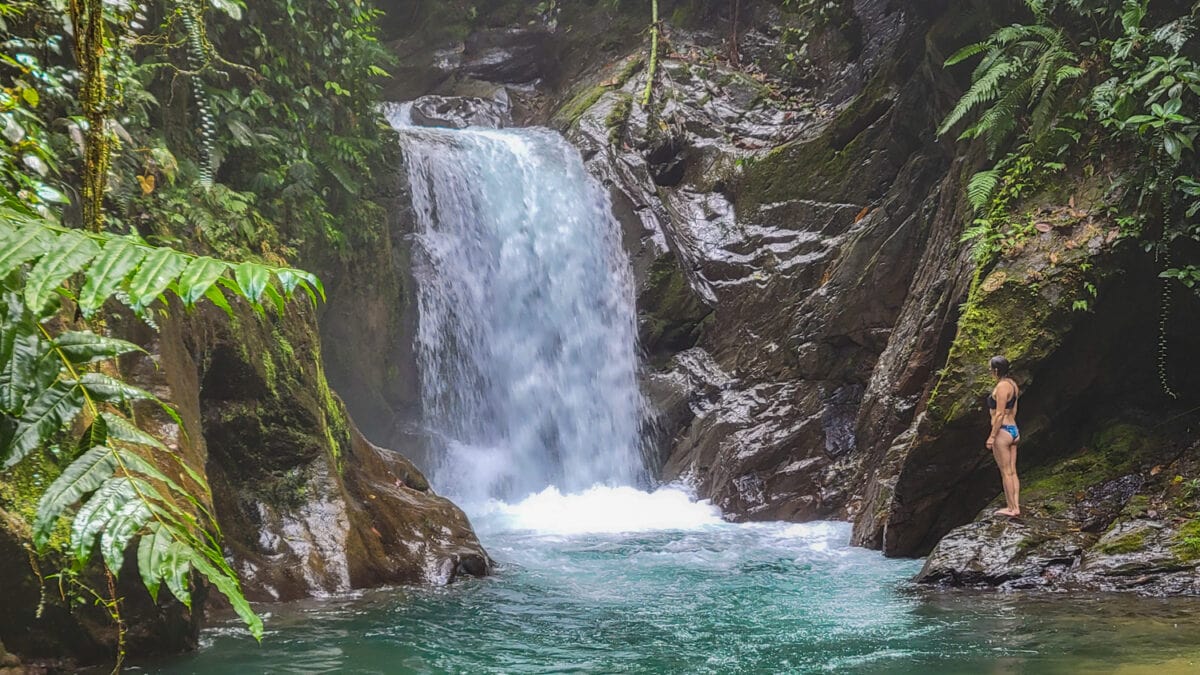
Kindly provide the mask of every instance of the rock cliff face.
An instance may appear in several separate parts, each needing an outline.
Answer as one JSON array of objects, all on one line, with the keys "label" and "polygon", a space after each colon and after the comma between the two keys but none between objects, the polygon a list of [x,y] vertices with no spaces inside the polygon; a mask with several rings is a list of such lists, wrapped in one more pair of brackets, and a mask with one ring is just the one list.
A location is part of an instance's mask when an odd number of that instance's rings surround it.
[{"label": "rock cliff face", "polygon": [[194,363],[199,383],[199,407],[216,514],[226,534],[226,544],[253,600],[287,600],[395,583],[448,583],[461,574],[485,574],[490,564],[461,510],[433,493],[421,473],[404,457],[370,444],[349,419],[342,404],[326,384],[313,315],[305,313],[285,322],[241,312],[231,325],[213,309],[212,316],[202,316],[163,333],[160,352],[184,351],[178,358]]},{"label": "rock cliff face", "polygon": [[[518,124],[547,124],[565,132],[610,191],[637,277],[645,389],[658,414],[655,441],[663,481],[682,478],[736,519],[852,518],[855,542],[894,555],[925,555],[952,529],[971,521],[999,491],[998,475],[984,443],[988,356],[1006,353],[1023,385],[1021,470],[1044,470],[1077,455],[1111,420],[1111,412],[1141,408],[1155,425],[1189,406],[1163,398],[1154,375],[1158,284],[1155,270],[1115,238],[1101,207],[1103,186],[1077,172],[1019,206],[1020,217],[1048,225],[980,266],[960,235],[972,216],[963,196],[964,181],[986,161],[979,149],[933,135],[964,85],[942,67],[945,56],[1004,20],[988,3],[893,3],[874,0],[834,3],[818,15],[797,15],[772,2],[740,2],[736,27],[729,3],[660,2],[664,46],[648,105],[643,103],[648,67],[640,32],[648,22],[641,5],[561,3],[542,15],[514,2],[479,2],[477,17],[429,31],[441,9],[422,5],[410,27],[395,24],[391,38],[403,61],[391,90],[398,100],[426,95],[482,97],[507,106]],[[959,543],[926,578],[967,580],[948,571],[966,564],[963,556],[1024,525],[994,525],[985,519],[951,536]],[[1157,516],[1166,542],[1193,525],[1187,508],[1167,499]],[[807,41],[800,72],[788,71],[788,40],[799,34]],[[1153,467],[1099,472],[1085,491]],[[1185,345],[1191,318],[1170,325],[1169,344]],[[1126,526],[1116,515],[1090,524],[1097,537]],[[410,302],[394,302],[402,327],[416,321]],[[1180,382],[1191,378],[1187,361],[1176,356],[1171,363]],[[1190,433],[1181,429],[1158,449],[1169,454]],[[1147,480],[1129,498],[1160,500]],[[1046,546],[1070,546],[1070,537],[1045,534]],[[1070,532],[1076,522],[1067,517],[1044,532]],[[1176,316],[1195,317],[1194,305],[1177,307]],[[1144,538],[1153,551],[1176,545]],[[358,380],[353,367],[334,379]],[[738,35],[735,57],[728,37]]]}]

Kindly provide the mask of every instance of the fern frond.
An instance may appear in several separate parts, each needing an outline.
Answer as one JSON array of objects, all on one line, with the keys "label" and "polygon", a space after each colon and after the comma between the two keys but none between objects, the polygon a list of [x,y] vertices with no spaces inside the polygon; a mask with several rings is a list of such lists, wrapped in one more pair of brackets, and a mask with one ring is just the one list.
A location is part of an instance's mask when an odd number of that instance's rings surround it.
[{"label": "fern frond", "polygon": [[1067,81],[1080,78],[1086,73],[1086,70],[1078,66],[1072,65],[1062,65],[1056,72],[1054,78],[1054,86],[1057,87]]},{"label": "fern frond", "polygon": [[943,121],[938,130],[938,135],[943,135],[948,132],[972,110],[980,105],[994,100],[998,95],[1000,83],[1013,71],[1013,63],[1006,61],[999,61],[980,78],[976,80]]},{"label": "fern frond", "polygon": [[979,212],[986,208],[999,184],[1001,173],[998,169],[992,169],[978,172],[969,179],[967,187],[968,200],[974,211]]},{"label": "fern frond", "polygon": [[962,48],[946,59],[943,65],[947,67],[955,65],[989,49],[991,46],[991,42],[985,41],[972,44]]},{"label": "fern frond", "polygon": [[[122,569],[126,550],[138,539],[139,574],[153,597],[164,583],[183,604],[191,603],[191,571],[198,572],[227,597],[256,637],[262,636],[262,623],[246,602],[235,575],[222,558],[216,521],[204,503],[212,496],[204,478],[160,441],[115,412],[131,401],[145,400],[159,405],[180,427],[184,424],[174,409],[151,393],[97,368],[97,364],[139,349],[135,344],[85,331],[67,331],[53,336],[47,327],[60,306],[50,300],[72,291],[71,279],[83,279],[78,305],[89,316],[113,296],[138,310],[150,322],[147,309],[173,291],[188,306],[205,297],[231,312],[222,288],[240,297],[261,313],[267,301],[281,313],[299,288],[316,302],[325,295],[318,278],[304,271],[249,262],[237,264],[148,245],[136,237],[70,230],[0,205],[0,373],[0,417],[13,422],[0,439],[0,466],[9,468],[52,440],[75,434],[79,454],[42,495],[34,521],[34,545],[41,551],[63,519],[71,519],[68,545],[78,568],[90,560],[98,544],[104,565],[115,575]],[[150,458],[156,455],[170,457],[183,473],[162,471]]]}]

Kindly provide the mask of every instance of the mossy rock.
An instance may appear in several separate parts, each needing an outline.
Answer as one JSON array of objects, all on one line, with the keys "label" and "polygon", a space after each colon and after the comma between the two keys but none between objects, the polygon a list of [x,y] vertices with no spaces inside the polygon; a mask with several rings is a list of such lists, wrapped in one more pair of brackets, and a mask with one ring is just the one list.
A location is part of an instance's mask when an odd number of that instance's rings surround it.
[{"label": "mossy rock", "polygon": [[1146,540],[1145,531],[1139,531],[1130,532],[1114,539],[1106,541],[1102,540],[1095,548],[1098,552],[1108,555],[1118,555],[1132,553],[1142,550],[1146,547]]},{"label": "mossy rock", "polygon": [[[569,129],[577,124],[580,118],[595,105],[606,92],[620,90],[637,73],[643,68],[645,61],[641,56],[633,56],[619,62],[601,73],[599,83],[586,84],[575,90],[551,117],[551,125],[562,131]],[[632,108],[632,95],[620,91],[621,100],[609,115],[606,126],[611,129],[619,122],[623,126]],[[624,113],[616,113],[617,108],[624,108]],[[625,119],[614,119],[615,114]]]},{"label": "mossy rock", "polygon": [[[1038,503],[1049,511],[1064,510],[1075,498],[1075,494],[1088,488],[1135,471],[1154,450],[1158,441],[1143,427],[1125,422],[1116,422],[1098,431],[1087,448],[1058,462],[1037,469],[1024,481],[1023,492],[1026,503]],[[1138,495],[1143,510],[1147,501],[1144,495]],[[1132,498],[1127,508],[1135,503]]]},{"label": "mossy rock", "polygon": [[893,109],[896,99],[891,78],[886,74],[876,77],[827,124],[814,130],[815,134],[779,146],[748,163],[736,186],[739,209],[753,210],[761,205],[796,199],[803,199],[860,204],[869,202],[891,186],[897,167],[921,148],[921,141],[915,136],[896,132],[895,125],[880,123]]},{"label": "mossy rock", "polygon": [[[62,472],[61,468],[48,450],[38,449],[10,470],[0,473],[0,510],[8,513],[7,517],[0,522],[0,526],[8,530],[19,539],[28,540],[32,537],[32,527],[41,495]],[[46,547],[52,553],[64,553],[68,550],[69,536],[69,525],[67,520],[61,518]]]},{"label": "mossy rock", "polygon": [[1179,561],[1188,563],[1200,561],[1200,518],[1188,522],[1178,530],[1172,538],[1172,552]]},{"label": "mossy rock", "polygon": [[1114,265],[1094,263],[1095,256],[1108,251],[1108,247],[1094,248],[1076,242],[1104,236],[1100,227],[1090,222],[1065,228],[1064,232],[1043,235],[1028,243],[1013,257],[1001,260],[992,270],[982,267],[978,270],[959,318],[956,335],[927,407],[934,425],[944,425],[957,419],[967,412],[976,413],[979,401],[994,385],[990,372],[989,359],[998,354],[1007,357],[1024,385],[1032,384],[1032,374],[1043,361],[1055,353],[1083,314],[1077,310],[1077,300],[1090,297],[1089,288],[1095,288],[1120,271]]},{"label": "mossy rock", "polygon": [[696,345],[706,321],[712,314],[712,309],[703,303],[697,294],[693,291],[673,254],[667,253],[658,257],[651,265],[641,294],[638,299],[640,331],[640,342],[652,359],[664,358]]}]

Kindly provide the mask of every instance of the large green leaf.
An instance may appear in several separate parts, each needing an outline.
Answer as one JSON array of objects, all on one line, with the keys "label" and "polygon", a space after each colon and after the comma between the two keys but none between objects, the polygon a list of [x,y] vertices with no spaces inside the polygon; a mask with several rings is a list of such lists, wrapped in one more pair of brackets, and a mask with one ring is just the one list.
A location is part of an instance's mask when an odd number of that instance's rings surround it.
[{"label": "large green leaf", "polygon": [[68,508],[79,502],[85,495],[95,490],[112,477],[116,464],[116,458],[111,448],[99,446],[93,448],[71,463],[47,489],[38,504],[34,525],[34,542],[39,552],[43,550],[58,520]]},{"label": "large green leaf", "polygon": [[0,238],[0,277],[5,277],[19,266],[43,254],[53,240],[44,225],[40,223],[30,223],[18,229],[9,232]]},{"label": "large green leaf", "polygon": [[129,477],[117,477],[105,481],[77,512],[71,527],[71,538],[70,545],[79,564],[85,563],[91,555],[95,540],[101,531],[113,517],[130,502],[139,498]]},{"label": "large green leaf", "polygon": [[133,537],[150,521],[152,514],[150,507],[138,498],[122,506],[111,519],[101,534],[101,553],[107,567],[115,575],[119,574],[124,562],[124,553]]},{"label": "large green leaf", "polygon": [[0,317],[0,412],[13,416],[19,416],[23,405],[23,398],[19,394],[24,388],[14,372],[17,366],[14,357],[18,335],[18,321],[11,320],[9,313],[5,312]]},{"label": "large green leaf", "polygon": [[110,412],[102,412],[101,415],[107,424],[109,437],[127,443],[146,446],[165,452],[170,452],[168,448],[156,437],[142,430],[125,418]]},{"label": "large green leaf", "polygon": [[158,401],[157,397],[150,392],[127,383],[114,377],[99,372],[86,372],[81,375],[78,384],[85,388],[94,399],[112,403],[123,403],[136,400],[147,400]]},{"label": "large green leaf", "polygon": [[68,278],[79,271],[101,251],[99,247],[88,235],[75,231],[68,231],[59,235],[54,243],[34,266],[26,278],[25,299],[27,307],[38,313],[44,306],[53,292]]},{"label": "large green leaf", "polygon": [[227,569],[220,569],[199,555],[193,555],[192,564],[209,582],[229,600],[234,610],[257,640],[261,641],[263,634],[263,622],[255,613],[246,599],[235,576]]},{"label": "large green leaf", "polygon": [[111,403],[122,403],[139,400],[146,400],[156,404],[182,428],[183,422],[177,411],[172,406],[161,400],[152,393],[105,374],[96,372],[88,372],[81,375],[78,382],[94,399]]},{"label": "large green leaf", "polygon": [[108,439],[108,426],[106,420],[102,417],[94,417],[77,443],[77,448],[79,453],[86,452],[98,446],[102,446],[107,445]]},{"label": "large green leaf", "polygon": [[127,341],[99,335],[90,331],[69,331],[60,334],[54,338],[54,344],[74,365],[80,365],[99,360],[107,360],[128,353],[145,351],[137,345]]},{"label": "large green leaf", "polygon": [[4,299],[7,309],[0,321],[0,386],[0,410],[17,418],[23,413],[28,397],[34,393],[38,379],[34,375],[39,369],[39,361],[44,354],[43,342],[36,326],[24,310],[24,306],[18,293],[4,293]]},{"label": "large green leaf", "polygon": [[58,374],[53,362],[46,358],[46,344],[38,333],[22,331],[20,326],[14,332],[10,350],[5,337],[4,344],[7,360],[0,364],[0,409],[15,417],[22,416],[30,399],[36,397],[54,382]]},{"label": "large green leaf", "polygon": [[9,448],[0,451],[0,456],[4,457],[4,468],[10,468],[75,418],[83,408],[84,398],[80,389],[68,383],[60,381],[45,390],[27,406],[18,423]]},{"label": "large green leaf", "polygon": [[180,456],[172,451],[158,439],[140,429],[124,418],[108,412],[101,412],[107,423],[110,437],[122,442],[150,447],[165,453],[207,494],[210,490],[207,481]]},{"label": "large green leaf", "polygon": [[122,282],[135,270],[146,257],[147,249],[126,237],[119,237],[110,240],[105,244],[101,253],[93,262],[87,274],[87,280],[79,296],[80,309],[86,317],[91,317],[119,287]]},{"label": "large green leaf", "polygon": [[162,247],[151,250],[129,282],[129,294],[135,309],[140,311],[150,306],[188,265],[188,259],[186,255],[169,248]]},{"label": "large green leaf", "polygon": [[277,315],[282,316],[286,310],[286,299],[275,286],[271,284],[267,284],[264,288],[264,294],[273,304],[276,309]]},{"label": "large green leaf", "polygon": [[176,539],[171,541],[161,559],[158,571],[171,593],[186,607],[191,608],[190,581],[191,561],[193,556],[191,547]]},{"label": "large green leaf", "polygon": [[123,450],[118,452],[123,470],[162,482],[179,498],[187,501],[207,514],[207,510],[201,505],[199,501],[173,479],[164,473],[148,460],[132,452]]},{"label": "large green leaf", "polygon": [[140,539],[137,557],[139,572],[145,586],[156,603],[161,580],[163,576],[163,565],[165,557],[172,540],[165,527],[156,523],[150,523],[147,531]]},{"label": "large green leaf", "polygon": [[229,268],[229,264],[209,257],[198,257],[191,261],[180,277],[179,282],[179,294],[186,305],[191,306],[201,299],[212,288],[216,282]]},{"label": "large green leaf", "polygon": [[235,317],[231,306],[228,300],[225,296],[219,285],[213,285],[205,292],[205,297],[216,306],[222,309],[231,320]]},{"label": "large green leaf", "polygon": [[270,272],[264,266],[249,262],[245,262],[238,265],[235,269],[235,277],[238,285],[249,300],[254,303],[258,303],[266,287],[270,282]]},{"label": "large green leaf", "polygon": [[313,301],[314,306],[318,305],[317,293],[319,293],[321,300],[325,300],[325,291],[319,279],[314,275],[300,270],[286,269],[280,269],[275,272],[286,295],[291,296],[298,287],[303,288]]}]

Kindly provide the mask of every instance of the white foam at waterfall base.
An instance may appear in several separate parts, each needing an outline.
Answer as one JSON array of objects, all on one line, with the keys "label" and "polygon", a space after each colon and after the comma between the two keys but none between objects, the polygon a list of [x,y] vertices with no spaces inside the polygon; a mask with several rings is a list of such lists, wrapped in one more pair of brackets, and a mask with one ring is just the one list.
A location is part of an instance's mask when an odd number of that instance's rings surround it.
[{"label": "white foam at waterfall base", "polygon": [[696,500],[685,490],[671,486],[648,492],[625,486],[615,487],[598,485],[578,493],[564,494],[556,487],[550,487],[513,504],[497,500],[490,501],[478,509],[479,517],[493,529],[531,531],[538,534],[555,535],[610,534],[673,530],[690,530],[724,524],[719,509],[706,500]]}]

